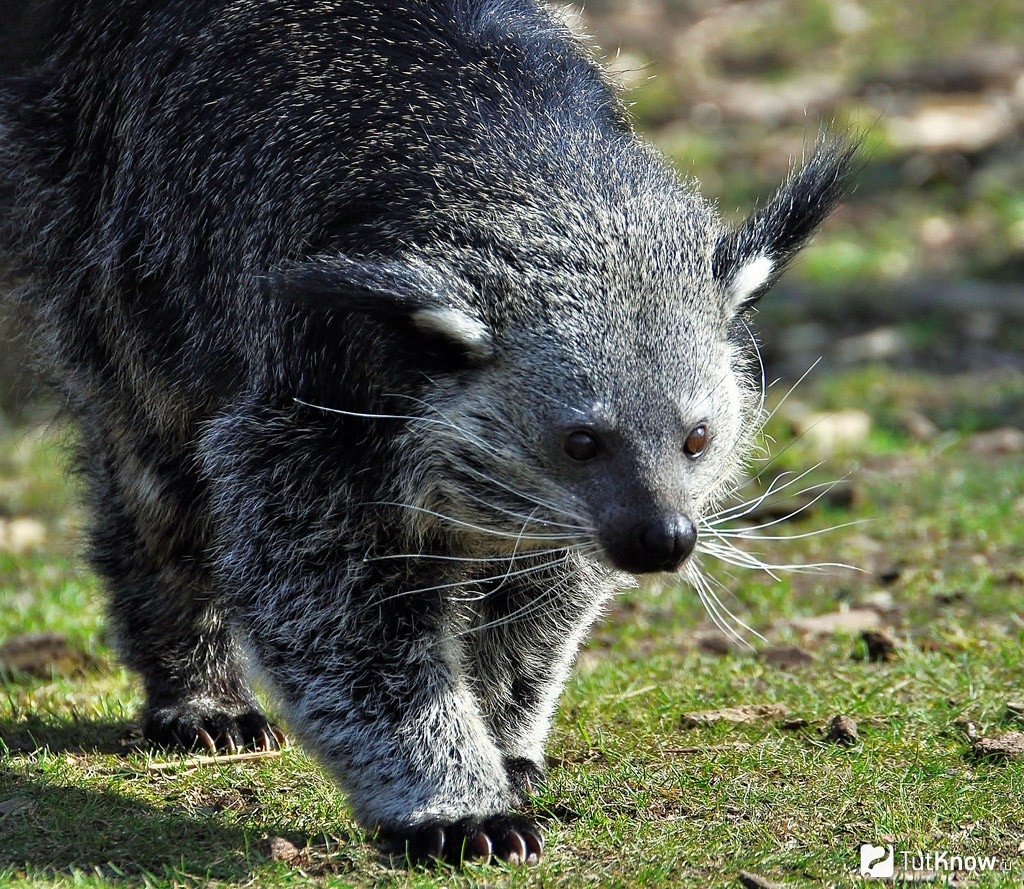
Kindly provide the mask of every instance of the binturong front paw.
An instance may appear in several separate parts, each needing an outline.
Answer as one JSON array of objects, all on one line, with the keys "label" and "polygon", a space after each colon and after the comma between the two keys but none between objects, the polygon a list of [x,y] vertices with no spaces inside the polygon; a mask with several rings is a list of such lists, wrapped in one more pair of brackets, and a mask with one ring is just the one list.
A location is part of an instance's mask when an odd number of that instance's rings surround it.
[{"label": "binturong front paw", "polygon": [[272,751],[284,747],[285,735],[255,708],[236,713],[214,708],[197,708],[185,705],[149,709],[145,715],[143,733],[147,740],[159,746],[187,750],[203,749],[212,754],[223,753],[234,754],[242,750]]},{"label": "binturong front paw", "polygon": [[412,863],[424,863],[434,860],[457,865],[469,861],[487,862],[493,859],[515,864],[535,865],[540,859],[543,851],[543,840],[540,830],[533,821],[523,816],[508,814],[480,818],[470,817],[453,822],[433,821],[408,828],[381,829],[379,836],[388,852],[405,858]]}]

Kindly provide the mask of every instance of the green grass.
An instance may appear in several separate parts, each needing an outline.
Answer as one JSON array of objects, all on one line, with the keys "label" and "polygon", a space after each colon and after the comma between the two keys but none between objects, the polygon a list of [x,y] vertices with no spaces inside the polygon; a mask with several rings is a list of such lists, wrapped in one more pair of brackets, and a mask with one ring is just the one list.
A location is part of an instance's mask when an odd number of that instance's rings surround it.
[{"label": "green grass", "polygon": [[[52,534],[43,551],[0,556],[0,636],[60,630],[97,659],[81,676],[5,677],[0,707],[0,884],[23,886],[263,886],[324,885],[737,886],[740,869],[789,885],[858,886],[859,843],[892,843],[897,849],[1000,856],[1012,872],[979,877],[976,886],[1018,886],[1024,874],[1018,849],[1023,828],[1024,766],[972,757],[965,720],[983,735],[1023,726],[1005,705],[1024,696],[1020,653],[1024,632],[1024,460],[969,454],[962,446],[979,415],[954,386],[921,375],[898,376],[875,368],[810,383],[798,395],[817,408],[843,405],[843,392],[872,411],[876,429],[863,445],[826,459],[823,476],[850,475],[854,505],[814,507],[804,519],[778,526],[787,535],[859,521],[818,536],[758,545],[773,561],[838,561],[863,566],[864,572],[758,574],[712,569],[727,586],[726,604],[776,645],[797,645],[815,658],[809,665],[783,668],[743,650],[715,654],[699,641],[710,625],[693,593],[682,587],[633,591],[619,597],[583,655],[565,693],[550,745],[550,781],[533,802],[547,835],[547,858],[534,870],[473,866],[462,871],[391,868],[356,829],[341,797],[313,762],[295,747],[277,759],[201,767],[127,743],[140,696],[136,682],[117,666],[105,637],[98,585],[71,555],[75,538],[49,441],[31,437],[19,445],[34,452],[21,462],[0,459],[5,481],[18,480],[19,503],[46,520]],[[883,588],[893,599],[884,621],[901,646],[894,662],[870,663],[856,634],[805,638],[791,620],[860,604]],[[915,443],[886,422],[890,405],[908,398],[945,410],[946,432],[932,443]],[[785,704],[790,719],[683,729],[684,712],[748,704]],[[808,441],[790,441],[782,419],[771,426],[785,465],[797,468],[821,460]],[[856,720],[860,739],[850,748],[825,741],[822,728],[838,713]],[[261,838],[284,836],[302,851],[295,861],[268,861]]]}]

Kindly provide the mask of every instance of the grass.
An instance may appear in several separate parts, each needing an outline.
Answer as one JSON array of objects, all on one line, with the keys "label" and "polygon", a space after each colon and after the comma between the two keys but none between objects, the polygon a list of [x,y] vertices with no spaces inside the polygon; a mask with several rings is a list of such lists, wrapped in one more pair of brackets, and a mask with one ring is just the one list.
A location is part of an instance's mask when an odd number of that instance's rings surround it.
[{"label": "grass", "polygon": [[[56,485],[58,452],[46,438],[22,439],[19,460],[0,458],[9,496],[45,520],[51,535],[42,550],[0,557],[0,638],[39,631],[61,631],[94,657],[77,675],[4,676],[0,707],[0,884],[27,886],[531,885],[736,886],[742,869],[788,885],[858,886],[858,845],[890,843],[897,849],[998,856],[1011,871],[977,877],[977,886],[1018,886],[1024,871],[1019,855],[1024,769],[1019,761],[973,757],[965,724],[984,736],[1023,726],[1006,704],[1022,694],[1020,656],[1024,625],[1024,460],[967,453],[963,428],[975,429],[977,416],[946,383],[866,369],[808,384],[799,395],[813,406],[832,407],[838,391],[875,393],[864,401],[877,420],[868,439],[849,452],[830,455],[822,472],[851,478],[853,504],[822,506],[778,529],[792,534],[857,521],[827,534],[760,545],[776,561],[845,561],[866,570],[769,576],[717,571],[730,590],[726,603],[776,646],[795,646],[814,660],[795,667],[705,642],[708,622],[691,591],[673,587],[624,593],[585,651],[565,694],[549,747],[550,781],[533,803],[545,826],[549,852],[540,867],[530,870],[474,866],[460,872],[393,869],[362,839],[335,788],[297,747],[274,759],[201,767],[130,743],[139,687],[117,664],[104,635],[98,584],[74,559],[66,489]],[[900,644],[893,662],[869,662],[857,632],[810,638],[796,620],[880,600],[886,626]],[[887,423],[887,405],[911,393],[947,422],[946,431],[930,443],[913,442]],[[752,704],[784,704],[789,717],[685,729],[679,717],[685,712]],[[776,418],[772,431],[789,466],[810,466],[821,458],[807,440],[792,441],[784,420]],[[823,729],[836,713],[855,719],[860,733],[852,747],[826,741]],[[270,861],[263,838],[280,836],[300,849],[292,861]]]}]

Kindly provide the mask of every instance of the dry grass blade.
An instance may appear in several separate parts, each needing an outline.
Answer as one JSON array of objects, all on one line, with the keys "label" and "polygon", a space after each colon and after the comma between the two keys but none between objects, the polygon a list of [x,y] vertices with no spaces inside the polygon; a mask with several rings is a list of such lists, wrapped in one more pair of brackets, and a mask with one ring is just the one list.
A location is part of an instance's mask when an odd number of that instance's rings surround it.
[{"label": "dry grass blade", "polygon": [[209,756],[200,756],[177,760],[154,763],[147,766],[146,771],[151,772],[163,772],[190,769],[256,760],[261,760],[277,758],[281,755],[281,750],[266,750],[262,751]]}]

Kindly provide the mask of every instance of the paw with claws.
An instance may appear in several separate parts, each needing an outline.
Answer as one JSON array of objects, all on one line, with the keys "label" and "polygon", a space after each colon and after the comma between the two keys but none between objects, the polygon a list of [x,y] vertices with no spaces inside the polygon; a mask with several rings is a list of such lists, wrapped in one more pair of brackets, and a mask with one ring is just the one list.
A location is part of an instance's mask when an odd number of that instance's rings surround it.
[{"label": "paw with claws", "polygon": [[286,744],[286,738],[280,729],[270,723],[262,713],[254,709],[234,714],[213,710],[197,710],[184,707],[165,707],[149,711],[145,719],[144,734],[147,739],[158,746],[190,750],[203,749],[211,754],[224,753],[232,755],[244,750],[269,751],[278,750]]},{"label": "paw with claws", "polygon": [[494,860],[517,864],[534,865],[541,859],[544,843],[539,828],[528,818],[517,815],[499,815],[481,818],[467,818],[454,822],[432,822],[405,829],[382,830],[380,835],[390,853],[404,857],[412,863],[424,863],[434,860],[456,865],[470,861],[486,862]]}]

